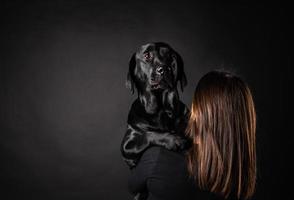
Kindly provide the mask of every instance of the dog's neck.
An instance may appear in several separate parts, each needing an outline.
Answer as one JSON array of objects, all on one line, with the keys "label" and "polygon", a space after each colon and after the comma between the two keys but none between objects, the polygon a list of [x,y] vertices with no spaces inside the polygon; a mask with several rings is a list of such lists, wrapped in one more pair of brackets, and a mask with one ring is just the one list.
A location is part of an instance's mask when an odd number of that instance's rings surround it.
[{"label": "dog's neck", "polygon": [[176,90],[165,90],[161,91],[150,91],[142,93],[139,93],[138,97],[142,105],[144,106],[146,113],[151,114],[155,114],[162,110],[163,110],[172,115],[175,111],[176,108],[177,110],[177,103],[179,99],[178,91]]}]

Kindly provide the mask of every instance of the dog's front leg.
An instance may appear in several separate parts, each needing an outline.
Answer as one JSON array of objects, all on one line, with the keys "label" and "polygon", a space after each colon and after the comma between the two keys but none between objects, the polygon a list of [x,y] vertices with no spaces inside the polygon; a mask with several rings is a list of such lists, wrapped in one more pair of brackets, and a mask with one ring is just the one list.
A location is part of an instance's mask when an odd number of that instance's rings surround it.
[{"label": "dog's front leg", "polygon": [[167,132],[165,133],[159,133],[151,132],[147,132],[147,136],[149,143],[154,145],[161,146],[162,146],[169,150],[174,150],[174,151],[178,150],[182,150],[186,148],[188,145],[189,141],[185,138],[181,136],[172,134]]},{"label": "dog's front leg", "polygon": [[130,168],[131,168],[135,167],[144,150],[150,145],[150,142],[148,138],[144,132],[138,129],[135,129],[132,125],[128,125],[126,133],[122,141],[121,146],[121,151],[124,159]]}]

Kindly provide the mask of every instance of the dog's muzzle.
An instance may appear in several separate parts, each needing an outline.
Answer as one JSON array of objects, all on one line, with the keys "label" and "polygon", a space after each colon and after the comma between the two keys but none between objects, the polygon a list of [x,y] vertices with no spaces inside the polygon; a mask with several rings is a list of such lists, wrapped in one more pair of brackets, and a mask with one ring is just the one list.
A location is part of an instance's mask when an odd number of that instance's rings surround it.
[{"label": "dog's muzzle", "polygon": [[152,90],[163,89],[167,88],[167,84],[168,85],[166,82],[165,77],[166,70],[167,68],[163,66],[157,66],[155,70],[154,69],[154,73],[151,77],[150,81],[150,85]]}]

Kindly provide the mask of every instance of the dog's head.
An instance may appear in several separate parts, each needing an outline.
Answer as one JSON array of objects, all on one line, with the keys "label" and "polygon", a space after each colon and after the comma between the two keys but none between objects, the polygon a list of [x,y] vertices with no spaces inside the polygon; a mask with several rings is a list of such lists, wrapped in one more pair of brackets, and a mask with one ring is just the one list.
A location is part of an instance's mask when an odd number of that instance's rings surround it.
[{"label": "dog's head", "polygon": [[184,71],[184,66],[183,61],[180,55],[169,46],[168,44],[160,42],[154,43],[149,43],[142,46],[139,49],[131,58],[129,64],[129,70],[126,83],[127,87],[131,89],[133,94],[136,87],[139,94],[141,93],[157,91],[159,92],[172,89],[177,89],[177,84],[180,83],[181,91],[186,86],[187,82],[186,77]]}]

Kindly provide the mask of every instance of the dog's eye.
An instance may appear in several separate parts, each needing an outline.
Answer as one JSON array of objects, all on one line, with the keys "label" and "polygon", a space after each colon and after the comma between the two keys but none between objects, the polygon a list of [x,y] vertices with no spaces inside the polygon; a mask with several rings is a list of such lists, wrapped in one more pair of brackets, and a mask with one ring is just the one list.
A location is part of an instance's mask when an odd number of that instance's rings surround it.
[{"label": "dog's eye", "polygon": [[147,62],[148,61],[152,59],[152,55],[148,52],[144,53],[144,58]]}]

